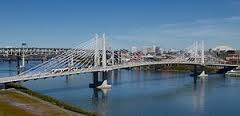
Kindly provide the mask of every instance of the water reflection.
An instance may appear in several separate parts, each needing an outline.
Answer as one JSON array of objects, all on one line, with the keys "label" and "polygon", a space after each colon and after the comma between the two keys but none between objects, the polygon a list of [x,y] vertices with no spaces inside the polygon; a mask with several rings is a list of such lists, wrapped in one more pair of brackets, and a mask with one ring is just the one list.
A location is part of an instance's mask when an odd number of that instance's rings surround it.
[{"label": "water reflection", "polygon": [[107,109],[108,102],[107,104],[108,99],[107,96],[109,95],[107,95],[110,90],[111,89],[99,89],[93,88],[93,91],[92,102],[95,106],[95,110],[100,113],[101,113],[101,115],[105,116],[107,113],[108,107]]},{"label": "water reflection", "polygon": [[111,78],[108,79],[110,79],[109,83],[110,81],[112,85],[116,85],[121,81],[121,77],[120,79],[121,75],[120,70],[113,70],[115,71],[111,71]]},{"label": "water reflection", "polygon": [[101,99],[107,99],[107,96],[109,92],[111,89],[102,89],[92,88],[93,92],[93,97],[92,95],[93,101],[103,100]]},{"label": "water reflection", "polygon": [[194,77],[193,96],[192,94],[193,98],[193,106],[195,111],[203,111],[204,109],[205,103],[204,105],[205,101],[205,89],[207,81],[207,79],[202,79],[195,77]]}]

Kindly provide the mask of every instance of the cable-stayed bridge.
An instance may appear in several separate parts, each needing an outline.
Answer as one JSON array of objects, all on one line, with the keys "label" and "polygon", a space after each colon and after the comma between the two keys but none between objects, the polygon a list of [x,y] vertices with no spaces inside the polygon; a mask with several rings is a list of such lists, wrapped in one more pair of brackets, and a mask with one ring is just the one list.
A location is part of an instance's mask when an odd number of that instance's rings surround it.
[{"label": "cable-stayed bridge", "polygon": [[225,64],[224,60],[217,57],[213,54],[211,54],[204,50],[204,42],[198,43],[196,42],[188,48],[181,50],[169,58],[165,59],[157,60],[146,60],[144,54],[140,52],[131,53],[124,49],[117,50],[109,44],[106,40],[105,33],[101,37],[96,34],[95,38],[91,39],[88,41],[80,44],[76,47],[68,50],[57,56],[48,60],[19,74],[15,76],[8,77],[4,77],[0,78],[0,83],[5,83],[23,81],[39,79],[53,77],[68,75],[78,74],[82,73],[86,73],[105,72],[117,69],[129,68],[134,67],[149,65],[164,64],[177,64],[200,65],[205,66],[207,65],[214,66],[233,67],[237,67],[238,65]]}]

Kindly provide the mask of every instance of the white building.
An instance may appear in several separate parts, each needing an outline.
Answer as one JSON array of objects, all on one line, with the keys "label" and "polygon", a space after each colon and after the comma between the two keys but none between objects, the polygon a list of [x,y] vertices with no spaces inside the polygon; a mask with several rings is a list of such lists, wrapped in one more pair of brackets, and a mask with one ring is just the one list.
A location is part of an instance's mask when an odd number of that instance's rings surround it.
[{"label": "white building", "polygon": [[213,49],[213,50],[218,51],[223,51],[236,50],[231,47],[227,46],[219,46],[214,48]]}]

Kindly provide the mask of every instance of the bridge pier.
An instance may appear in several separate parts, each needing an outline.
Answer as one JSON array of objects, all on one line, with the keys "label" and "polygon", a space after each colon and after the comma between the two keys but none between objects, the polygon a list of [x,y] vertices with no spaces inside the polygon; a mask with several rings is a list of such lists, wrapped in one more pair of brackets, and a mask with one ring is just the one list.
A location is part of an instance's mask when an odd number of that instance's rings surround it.
[{"label": "bridge pier", "polygon": [[101,72],[93,72],[93,78],[92,76],[93,83],[89,84],[89,88],[95,88],[101,84],[101,82],[99,80],[99,73]]},{"label": "bridge pier", "polygon": [[136,66],[138,67],[133,67],[134,70],[136,70],[140,71],[141,70],[141,66]]},{"label": "bridge pier", "polygon": [[197,70],[199,69],[198,66],[199,65],[194,65],[193,75],[195,76],[199,75],[199,71]]},{"label": "bridge pier", "polygon": [[202,65],[201,64],[200,69],[201,73],[203,71],[205,71],[206,67]]},{"label": "bridge pier", "polygon": [[194,65],[193,74],[193,76],[197,76],[203,72],[204,70],[205,72],[206,67],[203,65]]},{"label": "bridge pier", "polygon": [[[101,85],[104,80],[107,80],[107,72],[93,72],[93,78],[92,76],[93,82],[94,83],[89,84],[89,88],[96,88],[96,87]],[[101,80],[98,79],[101,78]]]},{"label": "bridge pier", "polygon": [[233,68],[225,66],[224,66],[223,71],[224,75],[227,71],[234,69]]},{"label": "bridge pier", "polygon": [[17,74],[20,74],[21,70],[20,65],[20,57],[17,57],[17,67],[16,65],[17,70]]}]

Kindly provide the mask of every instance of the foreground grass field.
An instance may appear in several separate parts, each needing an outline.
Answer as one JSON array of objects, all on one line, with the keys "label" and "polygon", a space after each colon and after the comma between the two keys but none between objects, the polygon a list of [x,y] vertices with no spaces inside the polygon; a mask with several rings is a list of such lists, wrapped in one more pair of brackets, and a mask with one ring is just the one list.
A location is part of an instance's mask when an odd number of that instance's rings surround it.
[{"label": "foreground grass field", "polygon": [[28,95],[24,93],[18,91],[14,89],[9,89],[5,90],[0,90],[0,116],[31,116],[35,115],[44,116],[74,116],[81,115],[76,113],[69,111],[65,110],[59,107],[53,105],[49,103],[34,97]]},{"label": "foreground grass field", "polygon": [[[43,115],[40,114],[40,115],[41,116],[46,116],[51,115],[49,116],[55,115],[59,116],[78,115],[83,116],[81,115],[88,116],[99,116],[99,114],[95,112],[91,112],[75,106],[65,103],[54,98],[50,96],[44,95],[37,92],[35,92],[19,84],[13,83],[7,83],[6,85],[5,83],[5,88],[7,88],[7,90],[0,90],[0,96],[3,96],[1,97],[0,98],[0,103],[5,101],[7,100],[4,100],[9,98],[7,97],[9,96],[16,96],[12,99],[18,99],[23,102],[29,103],[33,105],[34,109],[33,111],[41,111],[41,109],[36,109],[42,105],[43,104],[36,104],[35,106],[35,101],[30,99],[31,100],[30,102],[28,98],[31,98],[39,101],[53,107],[52,109],[54,111],[44,111],[43,110]],[[9,107],[8,108],[8,109],[12,108],[8,105],[10,104],[6,104],[6,108]],[[52,110],[50,109],[47,108],[49,107],[42,106],[47,110]],[[31,112],[31,108],[26,107],[25,109],[30,110]],[[38,115],[38,114],[42,112],[37,112],[39,113],[34,113]],[[15,92],[16,94],[12,93],[10,92]],[[20,96],[19,95],[24,95],[22,97]],[[22,107],[17,107],[18,109]],[[48,114],[48,112],[52,113],[50,114]],[[11,100],[8,102],[11,103]],[[6,109],[5,110],[4,112],[8,110]],[[21,106],[25,106],[24,104]],[[22,111],[25,113],[27,112]],[[7,94],[8,92],[10,94]],[[14,113],[16,113],[15,110]],[[3,97],[5,96],[5,98]],[[20,99],[18,98],[20,97]],[[1,108],[0,111],[1,112]],[[8,114],[7,116],[9,116]],[[18,114],[17,116],[19,116]],[[56,112],[57,111],[59,112]],[[68,114],[65,114],[66,113]],[[1,114],[0,115],[1,116]]]}]

